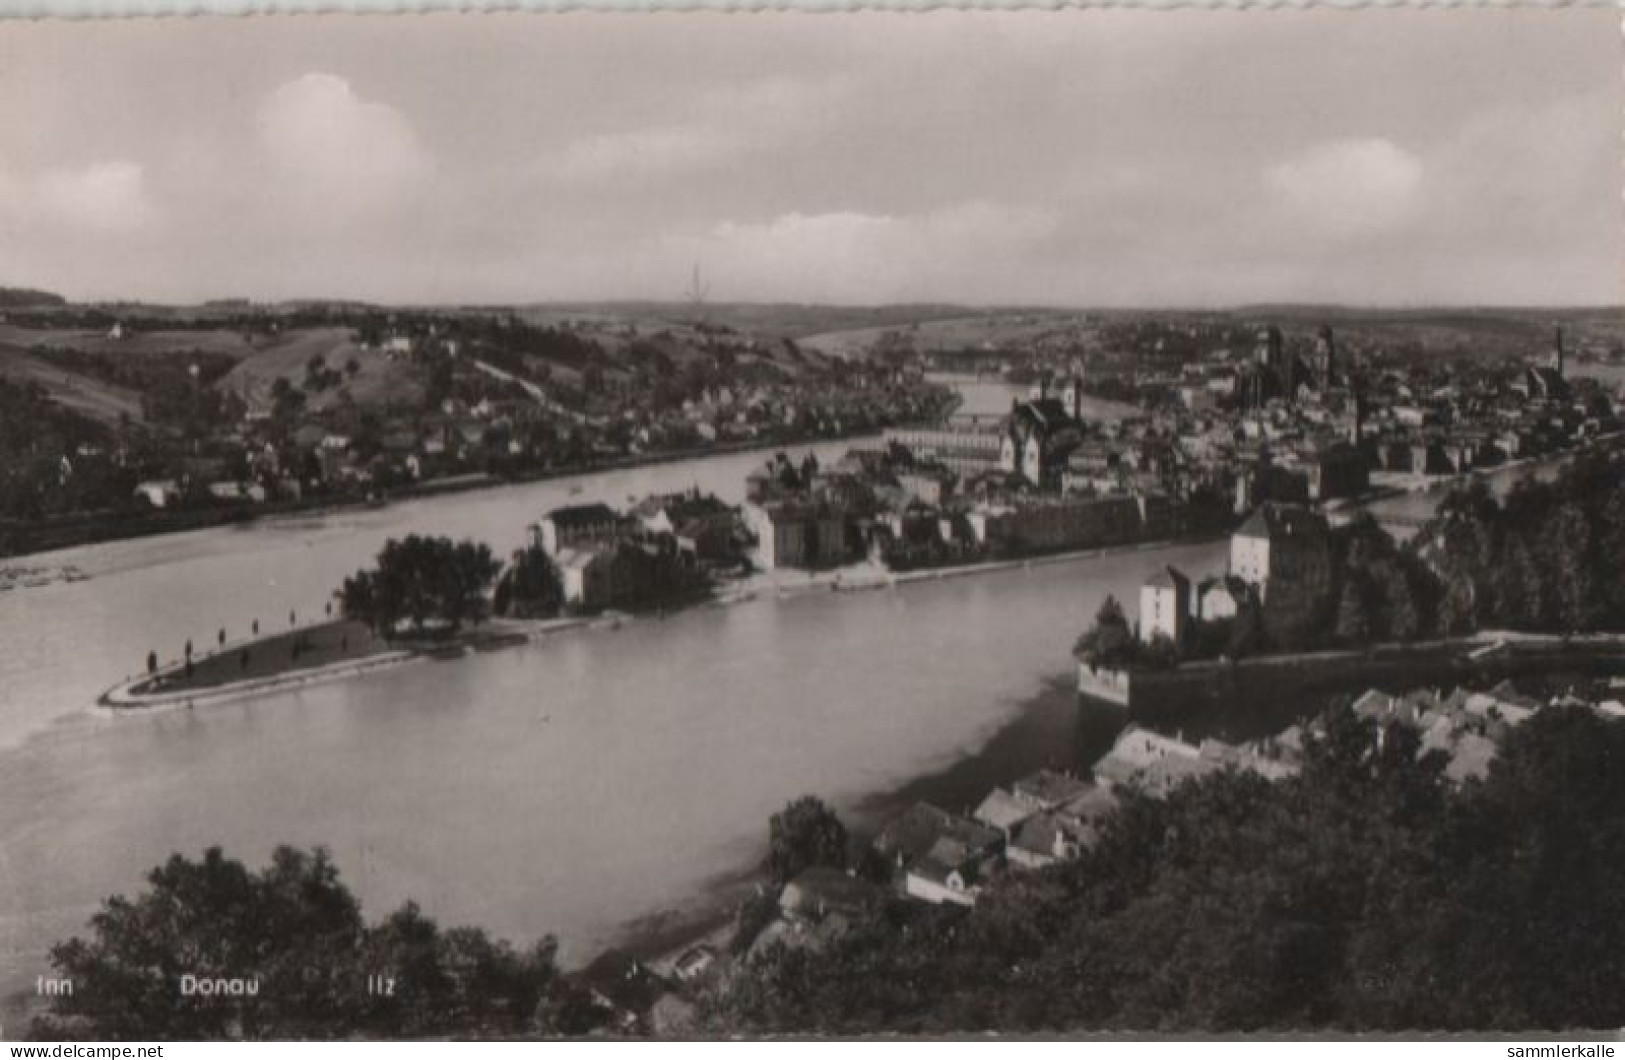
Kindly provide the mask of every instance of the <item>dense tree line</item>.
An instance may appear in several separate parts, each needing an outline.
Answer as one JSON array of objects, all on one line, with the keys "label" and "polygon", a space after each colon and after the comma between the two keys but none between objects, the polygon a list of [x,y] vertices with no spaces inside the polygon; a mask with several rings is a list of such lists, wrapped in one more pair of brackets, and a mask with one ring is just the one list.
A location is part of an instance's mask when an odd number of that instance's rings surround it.
[{"label": "dense tree line", "polygon": [[1382,739],[1345,709],[1331,716],[1300,777],[1275,783],[1232,771],[1184,785],[1163,801],[1131,796],[1108,822],[1098,845],[1076,862],[1007,878],[968,911],[897,901],[824,952],[778,948],[752,964],[706,1002],[708,1026],[717,1033],[1013,1032],[1091,1029],[1165,1031],[1610,1028],[1625,1021],[1625,771],[1625,726],[1580,709],[1550,708],[1512,734],[1486,780],[1452,789],[1433,756],[1418,762],[1414,735],[1394,729]]},{"label": "dense tree line", "polygon": [[1328,619],[1328,627],[1319,631],[1319,641],[1355,647],[1373,642],[1412,641],[1444,632],[1439,621],[1440,582],[1437,574],[1414,548],[1400,546],[1368,513],[1334,534],[1334,588],[1330,599],[1335,609]]},{"label": "dense tree line", "polygon": [[1451,631],[1494,627],[1565,633],[1625,629],[1625,580],[1619,575],[1625,564],[1625,457],[1593,455],[1579,458],[1548,483],[1525,478],[1499,501],[1480,481],[1448,498],[1423,534],[1441,581],[1440,625]]},{"label": "dense tree line", "polygon": [[[549,938],[522,952],[473,928],[442,929],[410,903],[373,925],[364,922],[359,905],[324,852],[279,848],[268,866],[256,873],[215,848],[196,862],[177,855],[150,873],[144,894],[110,898],[91,921],[89,935],[59,944],[51,951],[54,968],[76,986],[72,994],[56,997],[32,1030],[44,1039],[163,1040],[374,1038],[549,1033],[575,1004],[555,962],[556,944]],[[254,996],[181,996],[181,976],[205,978],[257,979]],[[393,994],[367,990],[369,975],[395,980]]]},{"label": "dense tree line", "polygon": [[362,621],[387,636],[395,633],[402,621],[410,621],[414,632],[421,632],[431,623],[445,625],[456,631],[465,622],[478,622],[487,616],[489,605],[486,593],[501,567],[486,545],[470,541],[456,542],[444,537],[427,537],[413,534],[401,539],[388,539],[373,570],[363,570],[345,580],[339,594],[344,616]]}]

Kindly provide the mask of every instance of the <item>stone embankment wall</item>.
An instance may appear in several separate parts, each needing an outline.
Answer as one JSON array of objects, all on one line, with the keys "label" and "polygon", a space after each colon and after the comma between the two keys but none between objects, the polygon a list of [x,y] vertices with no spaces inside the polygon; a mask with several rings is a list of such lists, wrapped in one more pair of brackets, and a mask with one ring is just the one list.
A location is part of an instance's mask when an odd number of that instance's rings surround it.
[{"label": "stone embankment wall", "polygon": [[1258,657],[1235,662],[1213,661],[1186,664],[1169,671],[1128,673],[1079,667],[1079,692],[1086,696],[1130,707],[1137,715],[1179,715],[1190,710],[1214,710],[1374,687],[1397,689],[1427,685],[1450,686],[1472,680],[1496,680],[1561,671],[1596,674],[1625,673],[1625,637],[1605,636],[1565,638],[1488,632],[1466,638],[1410,644],[1382,644],[1363,651],[1332,651]]}]

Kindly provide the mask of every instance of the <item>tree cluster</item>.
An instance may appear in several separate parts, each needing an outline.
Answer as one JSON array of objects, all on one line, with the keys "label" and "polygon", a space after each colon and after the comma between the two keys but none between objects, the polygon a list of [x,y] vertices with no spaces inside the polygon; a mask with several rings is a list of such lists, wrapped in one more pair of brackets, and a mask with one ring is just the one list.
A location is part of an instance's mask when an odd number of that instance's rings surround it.
[{"label": "tree cluster", "polygon": [[781,949],[766,954],[709,1003],[706,1018],[713,1033],[796,1034],[1035,1032],[1093,1029],[1154,1032],[1303,1030],[1548,1029],[1617,1026],[1625,1019],[1625,772],[1625,726],[1577,708],[1548,708],[1511,735],[1486,779],[1458,790],[1443,781],[1434,755],[1418,760],[1416,737],[1395,729],[1383,739],[1346,709],[1331,715],[1300,776],[1279,783],[1232,771],[1182,785],[1163,801],[1132,796],[1106,824],[1099,843],[1075,862],[1005,878],[968,911],[897,902],[824,951]]},{"label": "tree cluster", "polygon": [[1575,461],[1549,483],[1526,478],[1498,501],[1481,482],[1448,498],[1422,536],[1430,541],[1442,584],[1441,625],[1451,631],[1498,628],[1565,633],[1625,629],[1625,580],[1619,576],[1625,561],[1625,456],[1586,456]]},{"label": "tree cluster", "polygon": [[[374,925],[365,924],[358,904],[324,851],[305,852],[281,847],[258,873],[213,848],[196,862],[176,854],[149,874],[147,890],[136,898],[111,897],[91,920],[88,938],[74,938],[53,948],[52,965],[76,985],[72,995],[57,996],[32,1030],[45,1039],[142,1040],[305,1039],[512,1035],[550,1031],[563,988],[551,938],[523,952],[471,928],[442,929],[410,903]],[[178,984],[187,973],[202,979],[257,978],[254,996],[182,996]],[[393,995],[367,990],[368,975],[395,979]]]},{"label": "tree cluster", "polygon": [[1082,634],[1074,644],[1073,652],[1075,657],[1092,668],[1117,669],[1132,665],[1139,657],[1139,642],[1120,603],[1109,594],[1098,609],[1093,625]]},{"label": "tree cluster", "polygon": [[486,616],[489,605],[486,594],[500,567],[486,545],[468,541],[454,543],[450,538],[409,535],[403,539],[389,539],[378,557],[376,569],[363,570],[345,580],[339,594],[344,616],[362,621],[384,635],[393,635],[403,621],[410,621],[413,631],[421,633],[430,622],[457,630],[466,622],[478,622]]},{"label": "tree cluster", "polygon": [[1328,640],[1344,646],[1360,646],[1374,642],[1411,641],[1442,632],[1439,627],[1439,601],[1441,592],[1437,575],[1414,549],[1399,547],[1370,515],[1363,515],[1334,536],[1338,557],[1334,570],[1335,611]]},{"label": "tree cluster", "polygon": [[833,810],[815,796],[808,795],[795,800],[770,818],[769,852],[766,866],[775,883],[782,886],[810,867],[823,866],[844,869],[848,861],[848,837],[846,829]]}]

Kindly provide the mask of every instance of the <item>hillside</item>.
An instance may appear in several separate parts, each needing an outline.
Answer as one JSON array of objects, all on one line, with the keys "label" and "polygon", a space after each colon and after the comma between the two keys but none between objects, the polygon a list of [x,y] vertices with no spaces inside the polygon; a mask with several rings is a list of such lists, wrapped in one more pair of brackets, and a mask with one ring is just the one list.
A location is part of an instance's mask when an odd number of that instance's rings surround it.
[{"label": "hillside", "polygon": [[36,383],[42,386],[53,400],[67,409],[105,426],[116,426],[124,416],[138,424],[144,422],[141,396],[137,391],[58,367],[0,339],[0,377],[17,384]]},{"label": "hillside", "polygon": [[737,330],[765,341],[789,338],[798,341],[814,335],[870,328],[886,329],[928,320],[963,317],[976,312],[972,307],[943,305],[847,306],[780,303],[706,303],[699,305],[686,302],[613,302],[605,303],[547,303],[519,307],[519,315],[536,324],[555,324],[567,321],[630,324],[647,331],[699,325]]},{"label": "hillside", "polygon": [[62,305],[67,302],[62,296],[54,293],[26,288],[0,287],[0,309],[15,307],[33,307]]},{"label": "hillside", "polygon": [[215,384],[218,389],[239,395],[253,412],[266,412],[272,407],[272,388],[280,377],[296,388],[301,388],[316,357],[325,369],[338,373],[340,381],[335,385],[308,391],[307,406],[312,411],[326,411],[348,398],[364,408],[394,403],[415,404],[421,401],[423,390],[406,361],[394,359],[379,349],[370,349],[354,340],[354,330],[347,327],[328,327],[291,331],[254,346],[243,359]]},{"label": "hillside", "polygon": [[1572,350],[1611,349],[1625,345],[1625,309],[1609,308],[1431,308],[1397,309],[1326,306],[1259,305],[1217,310],[1143,310],[992,309],[944,314],[934,309],[922,312],[912,320],[897,317],[885,323],[817,332],[797,339],[801,347],[840,357],[864,356],[893,343],[922,353],[967,351],[1004,352],[1110,349],[1115,328],[1127,324],[1259,326],[1266,323],[1279,324],[1288,335],[1310,336],[1324,324],[1333,327],[1341,338],[1368,345],[1409,345],[1422,350],[1440,350],[1490,356],[1518,356],[1549,346],[1554,328],[1562,325]]}]

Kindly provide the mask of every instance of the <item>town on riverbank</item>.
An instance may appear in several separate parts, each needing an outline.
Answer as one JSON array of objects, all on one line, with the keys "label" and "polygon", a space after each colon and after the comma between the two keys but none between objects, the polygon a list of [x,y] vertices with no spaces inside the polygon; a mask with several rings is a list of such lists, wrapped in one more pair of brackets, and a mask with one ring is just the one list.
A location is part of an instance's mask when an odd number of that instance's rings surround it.
[{"label": "town on riverbank", "polygon": [[[1568,381],[1564,332],[1557,328],[1548,354],[1487,376],[1479,369],[1415,365],[1409,373],[1340,355],[1335,334],[1323,326],[1308,349],[1294,348],[1273,325],[1259,332],[1252,357],[1190,356],[1182,373],[1205,381],[1170,392],[1153,378],[1133,377],[1136,406],[1103,404],[1081,378],[1040,374],[1026,397],[1013,396],[1007,414],[947,413],[934,426],[892,427],[829,463],[781,449],[745,476],[743,506],[698,491],[648,496],[623,511],[597,501],[553,507],[528,529],[529,544],[475,580],[467,610],[425,641],[422,614],[380,639],[324,629],[294,635],[289,645],[234,644],[236,671],[213,656],[200,679],[190,650],[163,668],[149,656],[146,679],[131,679],[103,703],[174,702],[188,691],[217,698],[283,686],[269,665],[306,681],[362,672],[393,661],[515,643],[607,613],[665,611],[716,598],[744,600],[760,592],[873,589],[926,577],[1232,533],[1230,572],[1194,586],[1176,569],[1142,591],[1143,620],[1126,643],[1143,642],[1139,670],[1166,670],[1172,661],[1247,655],[1268,637],[1277,651],[1331,646],[1330,623],[1342,623],[1341,642],[1360,641],[1378,600],[1404,615],[1396,639],[1414,638],[1423,576],[1412,550],[1398,551],[1369,519],[1345,526],[1362,505],[1398,492],[1446,485],[1498,467],[1549,461],[1610,442],[1620,429],[1614,402],[1594,381]],[[1129,678],[1110,651],[1083,670],[1085,690],[1126,702]],[[367,601],[336,592],[347,618],[367,620]],[[471,635],[460,628],[493,616],[509,625]],[[1347,583],[1333,574],[1348,564],[1362,569]],[[1141,675],[1142,699],[1152,683],[1176,683]],[[541,631],[512,623],[552,622]],[[1187,666],[1185,685],[1201,679]],[[1398,518],[1405,531],[1421,520]]]},{"label": "town on riverbank", "polygon": [[886,363],[851,365],[796,345],[789,332],[762,333],[684,314],[608,315],[585,306],[579,313],[532,308],[390,310],[349,303],[217,303],[194,307],[78,305],[45,291],[0,291],[0,455],[0,556],[20,555],[84,543],[244,521],[268,514],[316,510],[607,470],[705,454],[866,434],[890,425],[929,420],[951,405],[949,392]]},{"label": "town on riverbank", "polygon": [[[1610,390],[1586,374],[1625,357],[1611,324],[1592,318],[1389,320],[1335,312],[1317,326],[1292,313],[1277,321],[1229,312],[1142,319],[1059,311],[989,314],[972,326],[953,314],[907,328],[859,328],[887,313],[859,310],[774,314],[544,309],[389,310],[345,303],[220,304],[192,307],[76,305],[42,292],[19,292],[0,313],[0,421],[27,429],[1,434],[0,555],[19,555],[91,542],[614,469],[694,456],[883,433],[881,453],[908,453],[881,476],[904,491],[867,499],[803,489],[774,497],[773,519],[802,521],[810,508],[839,508],[851,520],[885,516],[891,538],[876,545],[896,567],[953,563],[967,550],[1067,548],[1073,540],[1153,535],[1161,525],[1205,526],[1236,508],[1270,499],[1328,503],[1411,487],[1427,478],[1549,453],[1609,428]],[[953,413],[958,397],[931,378],[941,369],[1031,386],[1021,409]],[[947,534],[926,532],[946,488],[959,491],[946,517],[981,515]],[[1547,358],[1529,357],[1530,333],[1550,319],[1558,333]],[[1405,346],[1386,339],[1396,325],[1425,337]]]}]

